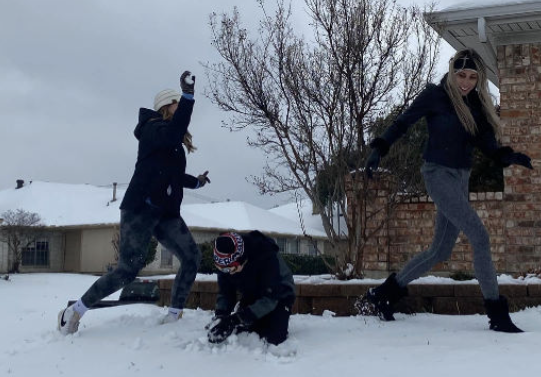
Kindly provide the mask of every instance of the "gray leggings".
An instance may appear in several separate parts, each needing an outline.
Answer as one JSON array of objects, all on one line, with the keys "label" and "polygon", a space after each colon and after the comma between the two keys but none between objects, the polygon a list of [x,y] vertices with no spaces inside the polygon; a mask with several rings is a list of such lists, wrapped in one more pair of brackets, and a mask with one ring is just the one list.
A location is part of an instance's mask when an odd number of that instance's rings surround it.
[{"label": "gray leggings", "polygon": [[90,307],[103,298],[120,289],[134,280],[139,272],[145,265],[149,245],[152,234],[166,248],[181,260],[181,266],[175,278],[171,294],[171,307],[182,309],[195,279],[201,260],[201,253],[185,223],[181,217],[175,218],[165,218],[156,210],[147,207],[143,211],[137,212],[126,210],[121,210],[119,263],[114,270],[99,278],[86,292],[81,299],[86,307]]},{"label": "gray leggings", "polygon": [[470,170],[449,168],[435,163],[425,162],[421,169],[428,193],[436,205],[437,210],[435,232],[433,240],[428,250],[422,252],[414,257],[396,276],[399,285],[404,286],[427,272],[436,264],[449,259],[460,231],[466,235],[473,248],[475,273],[480,285],[484,299],[498,299],[499,295],[496,273],[491,257],[489,235],[481,220],[469,203],[468,185]]}]

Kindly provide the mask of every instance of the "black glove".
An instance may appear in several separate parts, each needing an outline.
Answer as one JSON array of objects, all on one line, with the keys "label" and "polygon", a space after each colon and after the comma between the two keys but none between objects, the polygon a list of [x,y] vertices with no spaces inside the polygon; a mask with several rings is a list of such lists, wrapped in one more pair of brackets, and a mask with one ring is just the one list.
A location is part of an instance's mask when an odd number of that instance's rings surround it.
[{"label": "black glove", "polygon": [[210,343],[221,343],[227,339],[241,324],[239,316],[235,314],[222,317],[219,322],[210,329],[208,333],[208,339]]},{"label": "black glove", "polygon": [[529,169],[533,169],[531,162],[531,158],[525,154],[518,152],[514,152],[513,148],[507,147],[502,147],[497,150],[495,154],[495,158],[503,167],[507,167],[513,164],[520,165]]},{"label": "black glove", "polygon": [[197,176],[198,182],[199,180],[199,184],[198,188],[204,187],[203,186],[207,183],[211,183],[210,179],[207,177],[208,171],[205,171],[204,173]]},{"label": "black glove", "polygon": [[368,178],[371,179],[373,178],[373,174],[372,172],[378,169],[379,164],[381,160],[381,154],[377,148],[373,149],[366,161],[365,168],[365,172]]},{"label": "black glove", "polygon": [[379,166],[382,157],[386,155],[389,149],[389,145],[387,141],[381,138],[375,138],[369,145],[373,149],[371,153],[367,159],[365,165],[365,173],[370,180],[373,176],[373,171],[377,170]]},{"label": "black glove", "polygon": [[180,80],[180,86],[182,90],[183,93],[192,94],[193,96],[194,92],[195,80],[195,76],[191,74],[191,72],[190,71],[186,71],[181,75]]},{"label": "black glove", "polygon": [[208,339],[210,343],[221,343],[227,339],[235,331],[247,329],[252,325],[255,320],[254,314],[248,309],[243,309],[236,313],[224,316],[216,325],[209,330],[208,335]]},{"label": "black glove", "polygon": [[210,330],[208,329],[212,328],[218,324],[224,317],[228,316],[228,314],[217,312],[216,311],[210,322],[205,326],[205,330]]},{"label": "black glove", "polygon": [[513,152],[513,153],[506,155],[501,158],[502,163],[507,165],[508,166],[512,164],[520,165],[525,167],[529,169],[533,169],[533,167],[531,163],[531,158],[528,156],[522,153],[518,152]]}]

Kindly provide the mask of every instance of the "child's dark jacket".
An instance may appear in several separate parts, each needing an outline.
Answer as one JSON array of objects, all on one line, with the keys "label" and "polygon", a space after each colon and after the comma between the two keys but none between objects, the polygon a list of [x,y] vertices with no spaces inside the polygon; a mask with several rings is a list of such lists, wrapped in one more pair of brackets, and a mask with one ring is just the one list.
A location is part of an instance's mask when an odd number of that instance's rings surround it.
[{"label": "child's dark jacket", "polygon": [[230,314],[237,301],[237,292],[240,293],[240,307],[244,310],[248,309],[255,319],[259,319],[273,311],[279,305],[284,305],[291,309],[295,300],[295,287],[292,273],[279,253],[279,249],[274,240],[257,231],[246,233],[241,233],[244,243],[244,255],[241,262],[246,261],[242,271],[233,275],[226,273],[218,272],[218,279],[219,291],[216,306],[216,315]]}]

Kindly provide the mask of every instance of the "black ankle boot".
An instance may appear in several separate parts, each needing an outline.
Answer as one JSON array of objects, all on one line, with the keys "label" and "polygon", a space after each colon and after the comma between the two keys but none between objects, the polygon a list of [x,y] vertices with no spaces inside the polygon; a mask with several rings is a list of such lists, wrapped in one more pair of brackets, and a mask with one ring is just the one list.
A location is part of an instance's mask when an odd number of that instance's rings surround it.
[{"label": "black ankle boot", "polygon": [[515,325],[514,325],[509,315],[508,303],[506,298],[503,296],[499,296],[499,299],[495,300],[484,300],[487,316],[489,317],[490,329],[494,331],[504,332],[511,333],[519,333],[524,331],[520,329]]},{"label": "black ankle boot", "polygon": [[386,279],[384,283],[377,287],[369,289],[366,295],[366,299],[375,307],[375,310],[380,319],[386,321],[391,321],[395,320],[394,315],[394,306],[399,300],[407,295],[407,288],[399,286],[396,279],[396,273],[393,273]]}]

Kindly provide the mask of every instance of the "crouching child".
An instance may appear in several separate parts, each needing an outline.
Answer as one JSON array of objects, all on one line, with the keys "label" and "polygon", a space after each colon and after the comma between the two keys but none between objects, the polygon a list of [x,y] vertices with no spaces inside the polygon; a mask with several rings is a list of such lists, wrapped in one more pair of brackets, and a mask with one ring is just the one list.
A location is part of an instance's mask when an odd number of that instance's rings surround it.
[{"label": "crouching child", "polygon": [[215,310],[215,315],[208,334],[209,343],[220,343],[224,341],[232,334],[240,332],[254,332],[271,344],[277,345],[287,340],[289,319],[295,299],[295,287],[292,273],[279,253],[279,248],[275,241],[258,231],[253,231],[248,233],[237,233],[231,232],[223,233],[216,238],[213,257],[218,270],[218,284],[219,290]]}]

